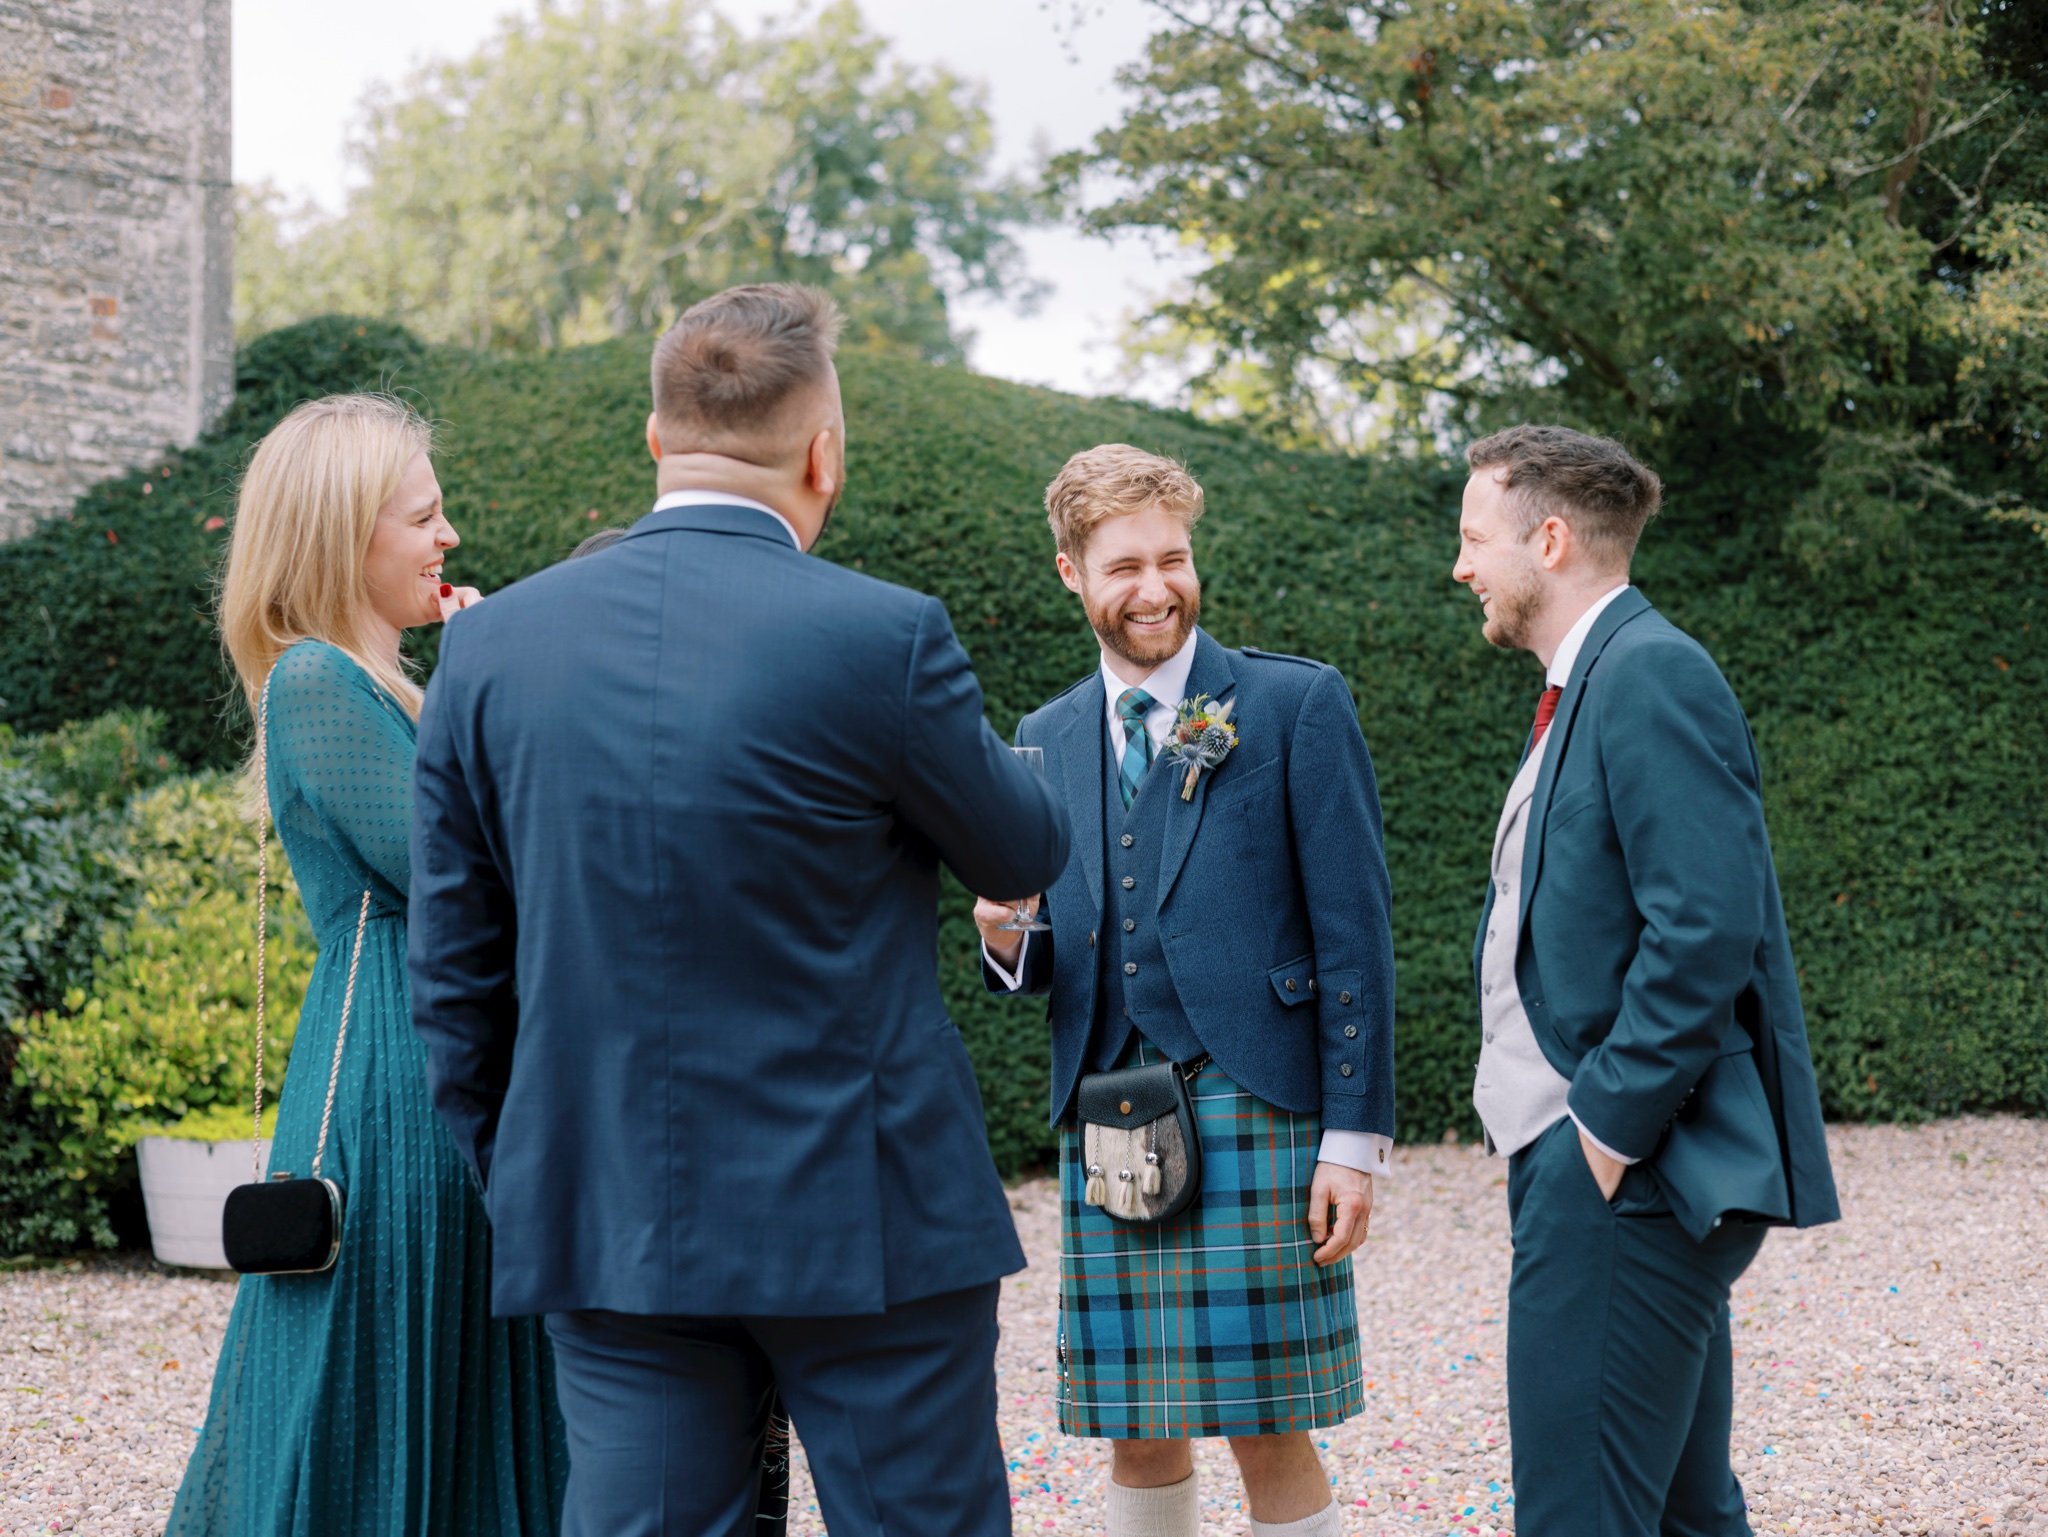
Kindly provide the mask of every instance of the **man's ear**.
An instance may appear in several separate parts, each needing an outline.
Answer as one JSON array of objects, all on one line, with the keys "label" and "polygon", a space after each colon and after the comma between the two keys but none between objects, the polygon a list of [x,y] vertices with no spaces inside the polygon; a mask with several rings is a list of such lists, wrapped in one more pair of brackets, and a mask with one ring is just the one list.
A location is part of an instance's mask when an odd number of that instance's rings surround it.
[{"label": "man's ear", "polygon": [[646,442],[652,456],[657,463],[665,456],[659,435],[658,417],[651,411],[646,423]]},{"label": "man's ear", "polygon": [[1564,519],[1553,515],[1545,519],[1538,529],[1539,544],[1537,554],[1539,562],[1545,570],[1557,571],[1575,551],[1575,541],[1572,529]]},{"label": "man's ear", "polygon": [[1081,591],[1081,579],[1077,568],[1063,551],[1056,555],[1056,567],[1062,580],[1068,589],[1078,595]]},{"label": "man's ear", "polygon": [[818,432],[810,442],[805,469],[805,478],[808,488],[816,494],[828,498],[838,489],[836,478],[837,471],[833,449],[836,434],[835,429],[827,427]]}]

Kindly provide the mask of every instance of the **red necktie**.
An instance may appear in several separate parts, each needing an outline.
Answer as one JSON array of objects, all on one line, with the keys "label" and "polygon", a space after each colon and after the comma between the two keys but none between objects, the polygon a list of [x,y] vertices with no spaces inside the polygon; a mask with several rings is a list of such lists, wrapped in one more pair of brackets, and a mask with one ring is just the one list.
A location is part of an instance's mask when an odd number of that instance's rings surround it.
[{"label": "red necktie", "polygon": [[1535,718],[1531,750],[1540,744],[1553,719],[1562,690],[1562,686],[1552,686],[1545,689],[1540,698]]}]

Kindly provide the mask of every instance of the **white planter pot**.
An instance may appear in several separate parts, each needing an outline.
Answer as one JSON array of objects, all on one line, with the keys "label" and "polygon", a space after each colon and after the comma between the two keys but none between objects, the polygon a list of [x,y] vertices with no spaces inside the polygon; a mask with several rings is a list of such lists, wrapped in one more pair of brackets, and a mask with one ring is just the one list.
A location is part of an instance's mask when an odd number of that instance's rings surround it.
[{"label": "white planter pot", "polygon": [[[206,1142],[146,1136],[137,1142],[138,1161],[154,1256],[160,1263],[185,1267],[227,1269],[222,1246],[222,1214],[227,1195],[236,1186],[252,1180],[249,1140]],[[271,1143],[267,1138],[259,1144],[261,1162],[267,1172]]]}]

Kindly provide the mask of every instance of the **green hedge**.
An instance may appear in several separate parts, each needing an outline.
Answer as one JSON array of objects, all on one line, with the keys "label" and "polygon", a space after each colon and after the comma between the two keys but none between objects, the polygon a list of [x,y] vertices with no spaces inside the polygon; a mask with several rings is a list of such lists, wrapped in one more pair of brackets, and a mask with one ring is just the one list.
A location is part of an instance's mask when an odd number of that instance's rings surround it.
[{"label": "green hedge", "polygon": [[[1694,443],[1692,462],[1667,465],[1671,508],[1647,538],[1637,575],[1655,602],[1714,651],[1752,715],[1766,762],[1768,807],[1831,1114],[1891,1118],[1989,1108],[2048,1109],[2048,1068],[2037,1046],[2048,989],[2048,766],[2040,749],[2048,660],[2039,547],[2022,531],[1926,511],[1906,552],[1819,577],[1781,553],[1781,510],[1811,474],[1797,447],[1747,437]],[[1055,575],[1038,498],[1073,449],[1117,438],[1185,458],[1207,488],[1210,512],[1198,542],[1208,626],[1223,640],[1319,656],[1345,669],[1380,773],[1396,897],[1402,1135],[1411,1140],[1472,1131],[1470,945],[1490,832],[1541,678],[1530,658],[1496,654],[1481,641],[1475,604],[1450,579],[1460,474],[1425,464],[1286,454],[1173,413],[1002,384],[955,370],[851,354],[841,361],[849,423],[849,492],[820,553],[942,596],[975,660],[999,729],[1094,665],[1092,637]],[[594,527],[631,522],[649,504],[644,344],[623,342],[536,358],[492,359],[415,348],[389,331],[330,320],[269,337],[244,358],[245,399],[232,428],[159,470],[99,488],[72,520],[0,551],[0,613],[64,590],[65,605],[0,637],[0,714],[38,728],[126,703],[164,710],[175,749],[200,762],[226,763],[239,746],[218,705],[228,690],[204,618],[204,595],[234,474],[249,439],[292,395],[397,375],[447,426],[438,468],[463,544],[449,572],[488,591],[561,557]],[[1010,1170],[1044,1159],[1046,1050],[1039,1010],[981,994],[964,896],[954,890],[941,956],[945,985],[982,1076],[996,1156]]]}]

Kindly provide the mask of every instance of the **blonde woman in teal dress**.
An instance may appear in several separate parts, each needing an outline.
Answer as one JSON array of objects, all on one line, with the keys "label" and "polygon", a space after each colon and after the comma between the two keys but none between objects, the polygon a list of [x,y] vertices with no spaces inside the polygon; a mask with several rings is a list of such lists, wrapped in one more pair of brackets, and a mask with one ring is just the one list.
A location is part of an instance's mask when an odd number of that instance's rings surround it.
[{"label": "blonde woman in teal dress", "polygon": [[281,1099],[271,1167],[306,1173],[319,1130],[363,891],[371,898],[323,1169],[345,1192],[338,1262],[326,1273],[241,1279],[203,1426],[168,1526],[171,1537],[470,1537],[556,1533],[568,1463],[548,1344],[538,1320],[490,1317],[488,1224],[465,1165],[429,1105],[424,1049],[412,1031],[405,965],[412,765],[420,690],[399,659],[403,630],[451,618],[479,595],[443,581],[442,558],[459,543],[441,504],[426,424],[398,401],[342,395],[298,406],[258,446],[241,488],[220,605],[223,638],[254,713],[269,683],[265,793],[320,946]]}]

